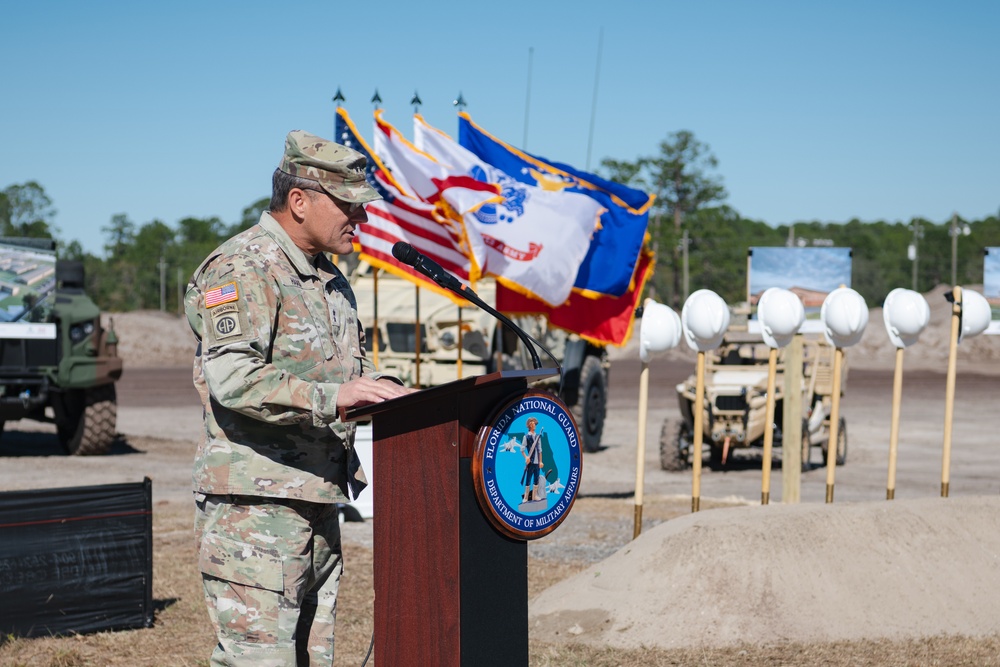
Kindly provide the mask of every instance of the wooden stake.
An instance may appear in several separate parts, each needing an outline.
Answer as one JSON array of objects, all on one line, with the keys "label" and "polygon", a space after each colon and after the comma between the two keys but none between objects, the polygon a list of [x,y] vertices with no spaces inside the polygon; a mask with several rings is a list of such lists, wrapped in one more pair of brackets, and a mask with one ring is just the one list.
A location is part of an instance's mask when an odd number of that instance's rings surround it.
[{"label": "wooden stake", "polygon": [[637,538],[641,533],[644,480],[644,465],[648,408],[648,378],[649,370],[647,362],[642,362],[640,374],[639,391],[637,448],[635,494],[635,499],[633,539]]},{"label": "wooden stake", "polygon": [[777,348],[770,348],[769,353],[766,404],[766,412],[762,469],[762,481],[761,504],[766,506],[769,502],[772,455],[774,418],[777,352]]},{"label": "wooden stake", "polygon": [[702,463],[702,453],[704,418],[705,370],[705,352],[698,351],[697,355],[695,400],[693,408],[694,426],[692,449],[692,512],[698,512],[700,508],[700,482]]},{"label": "wooden stake", "polygon": [[838,347],[835,350],[832,384],[831,409],[829,434],[829,440],[827,450],[826,502],[832,504],[834,495],[834,484],[837,453],[837,442],[839,435],[839,411],[840,403],[842,362],[844,353],[842,348]]},{"label": "wooden stake", "polygon": [[[797,333],[785,351],[783,412],[782,441],[782,504],[796,503],[800,501],[802,463],[802,443],[804,435],[802,431],[803,367],[803,336]],[[812,390],[807,395],[812,396]]]},{"label": "wooden stake", "polygon": [[956,285],[953,289],[953,297],[949,362],[946,379],[946,395],[941,487],[941,497],[947,498],[949,494],[950,472],[950,462],[956,370],[957,347],[960,327],[962,288]]},{"label": "wooden stake", "polygon": [[895,365],[893,388],[893,397],[891,417],[888,475],[886,499],[893,500],[895,490],[897,455],[903,372],[903,348],[896,348]]}]

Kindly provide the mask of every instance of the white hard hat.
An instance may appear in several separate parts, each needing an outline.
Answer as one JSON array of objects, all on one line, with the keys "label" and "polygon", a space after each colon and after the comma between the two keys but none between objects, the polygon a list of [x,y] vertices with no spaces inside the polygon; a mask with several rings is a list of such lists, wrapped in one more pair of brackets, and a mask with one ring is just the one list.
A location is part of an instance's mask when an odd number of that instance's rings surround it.
[{"label": "white hard hat", "polygon": [[824,323],[824,334],[827,341],[832,345],[839,348],[848,347],[854,345],[860,341],[868,322],[869,314],[867,306],[860,294],[851,288],[841,287],[830,292],[824,300],[821,310],[821,318]]},{"label": "white hard hat", "polygon": [[898,348],[904,348],[916,343],[920,334],[927,325],[930,318],[930,309],[926,300],[920,293],[904,288],[895,288],[887,296],[883,305],[883,318],[887,332],[892,343]]},{"label": "white hard hat", "polygon": [[762,335],[766,344],[772,348],[781,348],[788,345],[804,321],[805,316],[803,304],[797,295],[786,289],[773,287],[766,290],[760,297],[757,308],[757,315],[760,322]]},{"label": "white hard hat", "polygon": [[959,337],[959,342],[968,337],[973,337],[982,333],[989,326],[992,315],[990,305],[984,296],[976,291],[963,289],[961,295],[961,325]]},{"label": "white hard hat", "polygon": [[729,322],[730,316],[728,306],[720,296],[711,290],[701,289],[691,294],[686,301],[682,309],[681,318],[685,339],[689,347],[700,352],[704,352],[718,348],[721,343]]},{"label": "white hard hat", "polygon": [[648,363],[652,354],[665,351],[675,347],[679,344],[682,333],[681,320],[675,311],[670,307],[647,298],[644,303],[639,335],[639,355],[642,363]]}]

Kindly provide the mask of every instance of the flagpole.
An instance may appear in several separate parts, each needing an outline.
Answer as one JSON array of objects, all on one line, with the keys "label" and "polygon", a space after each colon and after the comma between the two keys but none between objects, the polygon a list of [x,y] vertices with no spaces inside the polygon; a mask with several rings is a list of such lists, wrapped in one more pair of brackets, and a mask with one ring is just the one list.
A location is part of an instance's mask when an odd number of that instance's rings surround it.
[{"label": "flagpole", "polygon": [[597,62],[595,70],[595,75],[593,96],[587,150],[586,161],[586,170],[590,171],[591,152],[595,125],[596,109],[598,98],[598,89],[601,59],[602,59],[603,33],[603,27],[600,28],[599,35]]},{"label": "flagpole", "polygon": [[494,333],[494,340],[498,341],[497,348],[495,352],[495,370],[501,372],[504,370],[503,365],[503,325],[498,321],[496,322]]},{"label": "flagpole", "polygon": [[420,366],[421,336],[420,301],[420,286],[415,284],[415,376],[414,387],[421,388],[420,377]]},{"label": "flagpole", "polygon": [[523,139],[521,149],[527,150],[529,115],[531,87],[532,70],[533,54],[533,47],[529,47],[528,63],[527,84],[526,101],[524,123]]},{"label": "flagpole", "polygon": [[373,358],[373,365],[378,369],[379,341],[378,306],[378,277],[379,269],[373,266],[373,338],[372,342]]}]

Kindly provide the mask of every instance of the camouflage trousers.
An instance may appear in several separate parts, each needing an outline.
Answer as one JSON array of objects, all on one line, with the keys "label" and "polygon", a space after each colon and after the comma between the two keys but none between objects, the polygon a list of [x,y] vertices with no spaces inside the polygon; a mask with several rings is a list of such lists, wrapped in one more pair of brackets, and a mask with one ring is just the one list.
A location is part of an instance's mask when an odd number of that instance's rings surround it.
[{"label": "camouflage trousers", "polygon": [[337,505],[271,498],[196,494],[195,534],[199,542],[199,563],[209,615],[219,640],[211,660],[211,666],[293,667],[333,664],[335,619],[337,595],[343,564]]}]

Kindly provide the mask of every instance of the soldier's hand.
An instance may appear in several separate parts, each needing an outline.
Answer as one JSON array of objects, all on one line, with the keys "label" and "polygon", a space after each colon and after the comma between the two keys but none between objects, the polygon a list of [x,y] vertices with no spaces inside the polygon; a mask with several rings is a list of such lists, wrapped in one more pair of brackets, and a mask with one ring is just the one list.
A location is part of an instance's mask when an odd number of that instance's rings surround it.
[{"label": "soldier's hand", "polygon": [[341,385],[337,396],[337,406],[345,408],[367,405],[377,403],[411,393],[417,390],[402,386],[390,380],[380,381],[364,376],[350,381]]}]

